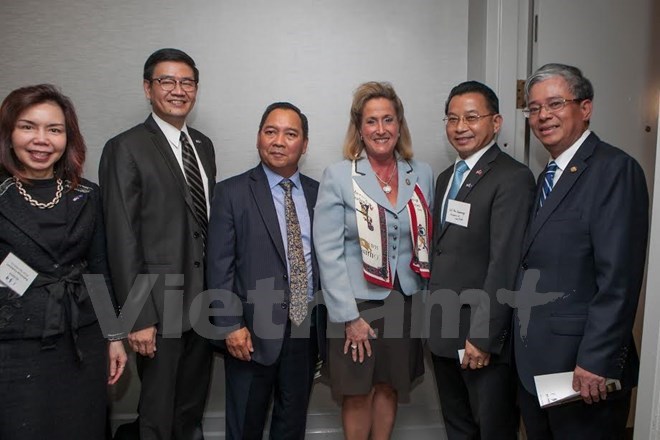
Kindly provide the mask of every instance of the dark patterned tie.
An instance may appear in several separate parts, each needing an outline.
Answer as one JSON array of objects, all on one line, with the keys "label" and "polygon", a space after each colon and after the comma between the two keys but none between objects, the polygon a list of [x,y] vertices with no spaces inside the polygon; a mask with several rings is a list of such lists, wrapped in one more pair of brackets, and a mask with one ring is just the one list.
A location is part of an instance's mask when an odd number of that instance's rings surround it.
[{"label": "dark patterned tie", "polygon": [[183,131],[180,135],[180,140],[182,148],[182,159],[184,172],[192,198],[196,216],[198,222],[204,239],[206,238],[208,221],[207,212],[207,206],[203,183],[197,160],[192,147]]},{"label": "dark patterned tie", "polygon": [[283,187],[285,191],[285,212],[287,232],[287,252],[289,263],[289,281],[290,297],[289,318],[296,325],[300,325],[304,320],[307,314],[307,293],[308,287],[307,270],[304,253],[300,227],[292,195],[292,188],[293,184],[289,179],[284,179],[279,185]]}]

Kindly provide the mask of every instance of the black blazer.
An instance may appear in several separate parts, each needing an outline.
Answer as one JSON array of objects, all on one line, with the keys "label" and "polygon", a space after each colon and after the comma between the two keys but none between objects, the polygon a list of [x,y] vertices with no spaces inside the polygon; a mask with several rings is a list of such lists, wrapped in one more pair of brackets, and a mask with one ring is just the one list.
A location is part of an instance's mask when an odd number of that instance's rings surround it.
[{"label": "black blazer", "polygon": [[[527,273],[540,275],[534,292],[521,292],[529,302],[535,302],[548,292],[557,292],[565,296],[542,305],[535,305],[524,313],[520,307],[515,311],[514,332],[516,364],[521,381],[529,393],[536,394],[533,375],[572,371],[577,365],[591,372],[607,378],[619,378],[625,388],[636,386],[639,362],[632,335],[632,329],[644,272],[648,231],[648,194],[643,171],[634,159],[619,149],[604,143],[592,132],[580,147],[564,171],[542,208],[532,210],[524,241],[519,285]],[[539,188],[543,177],[539,176]]]},{"label": "black blazer", "polygon": [[[239,316],[216,316],[212,319],[218,330],[217,346],[223,347],[223,338],[234,324],[250,329],[254,350],[251,357],[255,362],[270,366],[279,356],[288,316],[288,301],[289,289],[286,256],[274,203],[266,174],[260,164],[255,168],[217,184],[212,205],[207,252],[207,277],[209,289],[223,289],[235,295],[241,302],[243,313]],[[315,180],[300,174],[302,186],[312,223],[319,184]],[[319,267],[312,247],[312,265],[314,292],[319,290]],[[323,313],[317,312],[317,329],[324,327]],[[319,334],[319,347],[323,347],[325,343],[322,330]],[[301,327],[310,324],[307,318]],[[270,293],[266,298],[263,293]],[[312,315],[311,309],[307,317]]]},{"label": "black blazer", "polygon": [[[65,302],[78,310],[79,314],[73,326],[81,327],[95,323],[97,318],[87,289],[81,275],[89,273],[107,276],[108,271],[99,187],[84,178],[75,189],[71,190],[69,183],[65,181],[65,192],[60,203],[67,203],[67,224],[62,246],[57,251],[48,246],[42,237],[42,232],[30,215],[26,201],[17,192],[13,178],[4,178],[0,183],[0,262],[11,252],[40,274],[21,298],[6,288],[0,288],[0,339],[47,338],[62,334],[71,324],[70,320],[65,318]],[[120,338],[120,334],[111,329],[106,336]],[[114,310],[104,310],[103,313],[114,313]]]},{"label": "black blazer", "polygon": [[[183,331],[191,329],[190,311],[194,298],[205,290],[204,263],[204,245],[200,227],[195,217],[193,202],[183,173],[166,138],[150,115],[146,121],[111,139],[105,145],[99,166],[99,178],[102,191],[108,243],[108,257],[113,285],[119,302],[123,305],[131,292],[131,297],[148,296],[132,330],[137,330],[156,325],[159,333],[163,334],[163,323],[180,323]],[[216,173],[215,156],[212,142],[200,132],[187,127],[195,148],[208,178],[210,192],[214,185]],[[168,316],[164,316],[165,291],[183,291],[182,307],[175,303],[167,309]],[[153,274],[158,276],[152,288],[146,277],[136,278],[140,274]],[[176,328],[170,328],[175,335]]]},{"label": "black blazer", "polygon": [[[439,303],[439,296],[445,294],[439,289],[449,289],[459,295],[467,289],[480,289],[487,293],[490,310],[489,319],[478,323],[474,308],[465,306],[461,308],[458,335],[451,337],[442,337],[441,330],[443,326],[442,311],[439,305],[434,306],[431,313],[429,347],[434,354],[450,358],[458,358],[457,351],[464,348],[466,337],[476,347],[493,355],[492,361],[509,362],[511,309],[497,300],[496,296],[498,289],[513,289],[515,282],[525,225],[534,194],[534,177],[529,169],[493,145],[479,160],[469,172],[455,199],[470,204],[468,228],[448,223],[441,227],[441,216],[442,202],[453,172],[453,165],[445,170],[437,179],[435,201],[433,251],[429,289],[431,293],[430,304]],[[476,325],[479,330],[487,333],[486,337],[470,336],[470,324]]]}]

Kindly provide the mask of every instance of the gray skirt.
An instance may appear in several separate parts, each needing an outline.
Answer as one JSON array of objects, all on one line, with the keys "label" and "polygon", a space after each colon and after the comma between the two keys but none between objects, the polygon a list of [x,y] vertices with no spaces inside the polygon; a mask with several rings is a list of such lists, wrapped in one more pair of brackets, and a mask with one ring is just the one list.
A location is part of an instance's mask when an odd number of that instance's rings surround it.
[{"label": "gray skirt", "polygon": [[[397,392],[399,403],[409,402],[410,392],[424,373],[423,342],[418,338],[412,338],[410,330],[412,309],[412,297],[401,294],[397,279],[393,290],[385,300],[358,300],[358,308],[363,319],[367,320],[377,333],[377,337],[370,340],[372,351],[372,357],[366,357],[363,363],[353,362],[350,348],[348,353],[344,354],[345,337],[328,338],[328,357],[324,374],[329,381],[334,399],[341,403],[344,396],[361,395],[368,394],[375,384],[383,383],[391,385]],[[403,303],[403,314],[393,319],[387,314],[383,315],[379,310],[399,310]],[[374,320],[369,319],[369,315],[376,316]],[[401,330],[401,316],[404,324]],[[387,319],[387,328],[384,327]]]}]

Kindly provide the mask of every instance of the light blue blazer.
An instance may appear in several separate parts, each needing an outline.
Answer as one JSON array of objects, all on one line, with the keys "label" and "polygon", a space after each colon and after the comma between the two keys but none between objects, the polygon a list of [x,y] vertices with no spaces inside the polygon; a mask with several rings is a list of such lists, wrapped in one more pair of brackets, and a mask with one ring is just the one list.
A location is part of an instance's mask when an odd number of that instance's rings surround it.
[{"label": "light blue blazer", "polygon": [[[314,215],[313,236],[319,267],[324,300],[332,322],[346,322],[360,317],[355,299],[381,300],[389,296],[390,290],[367,282],[363,274],[361,249],[359,241],[352,181],[352,161],[345,160],[325,168],[321,181]],[[412,253],[409,218],[406,205],[412,197],[416,182],[418,183],[430,208],[432,204],[434,179],[431,168],[428,164],[412,160],[399,159],[398,164],[399,187],[396,208],[391,205],[381,187],[367,159],[363,158],[356,162],[356,180],[362,190],[377,203],[385,208],[388,243],[391,270],[399,279],[404,295],[410,295],[425,288],[427,282],[410,268]]]}]

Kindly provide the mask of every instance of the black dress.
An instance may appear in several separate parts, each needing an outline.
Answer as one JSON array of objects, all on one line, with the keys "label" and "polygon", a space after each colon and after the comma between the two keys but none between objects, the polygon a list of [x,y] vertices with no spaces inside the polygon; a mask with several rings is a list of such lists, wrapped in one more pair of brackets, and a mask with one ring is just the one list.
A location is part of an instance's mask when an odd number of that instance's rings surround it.
[{"label": "black dress", "polygon": [[[30,205],[18,192],[12,178],[0,182],[0,262],[11,251],[40,274],[21,297],[7,288],[0,289],[0,440],[105,439],[107,400],[107,342],[100,328],[86,288],[82,280],[82,273],[108,274],[105,256],[105,241],[97,186],[85,180],[75,190],[66,191],[57,205],[51,209],[41,210]],[[37,201],[50,201],[55,194],[56,182],[52,179],[23,184],[28,193]]]}]

